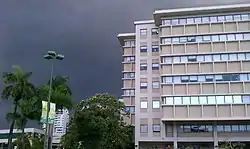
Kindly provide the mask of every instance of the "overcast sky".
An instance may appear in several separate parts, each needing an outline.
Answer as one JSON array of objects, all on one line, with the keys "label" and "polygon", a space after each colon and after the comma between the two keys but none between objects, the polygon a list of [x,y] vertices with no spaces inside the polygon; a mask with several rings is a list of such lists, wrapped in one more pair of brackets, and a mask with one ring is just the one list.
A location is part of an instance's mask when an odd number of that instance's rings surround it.
[{"label": "overcast sky", "polygon": [[[43,60],[43,55],[49,50],[55,50],[65,55],[65,60],[61,61],[56,64],[56,74],[70,76],[70,84],[72,88],[74,96],[74,101],[78,102],[97,93],[109,93],[120,97],[122,84],[121,79],[122,75],[121,52],[118,41],[116,37],[119,32],[134,32],[133,21],[148,19],[152,19],[152,14],[155,9],[163,9],[185,7],[203,6],[214,5],[240,3],[248,3],[250,0],[154,0],[0,0],[0,71],[11,71],[11,66],[17,64],[21,66],[26,71],[33,71],[32,81],[36,84],[44,84],[49,77],[50,65],[48,61]],[[5,102],[0,102],[0,129],[9,127],[5,121],[5,113],[11,109],[10,105]],[[0,88],[2,91],[2,82]]]}]

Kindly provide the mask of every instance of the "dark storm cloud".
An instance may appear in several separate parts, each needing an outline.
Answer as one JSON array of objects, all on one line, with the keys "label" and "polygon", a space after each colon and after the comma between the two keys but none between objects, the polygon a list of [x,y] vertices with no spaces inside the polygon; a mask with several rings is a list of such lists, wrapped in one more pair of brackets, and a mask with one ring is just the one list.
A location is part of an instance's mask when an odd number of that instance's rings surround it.
[{"label": "dark storm cloud", "polygon": [[[10,71],[13,64],[19,64],[27,71],[32,71],[34,75],[32,80],[37,84],[43,84],[48,79],[49,73],[49,63],[42,58],[44,53],[48,50],[56,50],[65,55],[66,59],[56,64],[56,74],[70,76],[70,85],[72,86],[75,100],[77,102],[99,92],[106,92],[120,96],[121,80],[121,51],[116,36],[120,32],[133,32],[133,20],[151,19],[153,10],[160,9],[183,7],[236,3],[243,3],[250,2],[250,0],[177,0],[170,1],[168,0],[69,0],[24,0],[20,1],[8,0],[0,0],[0,71]],[[10,104],[2,101],[0,105],[1,110],[0,115],[0,119],[5,123],[1,123],[0,127],[7,127],[6,123],[4,119],[5,112],[10,109]]]}]

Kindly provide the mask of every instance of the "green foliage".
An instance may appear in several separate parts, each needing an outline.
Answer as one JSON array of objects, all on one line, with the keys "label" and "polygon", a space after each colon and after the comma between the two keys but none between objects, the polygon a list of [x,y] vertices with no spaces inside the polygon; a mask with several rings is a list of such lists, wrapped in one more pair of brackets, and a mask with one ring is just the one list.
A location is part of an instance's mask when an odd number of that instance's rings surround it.
[{"label": "green foliage", "polygon": [[[44,141],[44,137],[40,136],[41,135],[36,135],[29,133],[30,134],[25,134],[24,137],[25,149],[43,149],[44,145],[43,147]],[[12,143],[16,146],[17,146],[17,149],[23,149],[23,144],[22,137],[20,136],[18,136],[16,140]]]},{"label": "green foliage", "polygon": [[[41,116],[42,106],[41,100],[48,100],[49,84],[36,88],[29,80],[32,74],[31,72],[26,73],[18,66],[13,66],[13,72],[5,73],[1,74],[4,82],[4,88],[1,95],[3,99],[12,101],[14,107],[13,112],[6,114],[6,120],[11,123],[10,128],[8,143],[9,145],[9,149],[11,148],[12,137],[14,126],[16,125],[18,129],[22,129],[22,133],[20,141],[25,142],[24,128],[29,120],[35,120],[39,121]],[[69,79],[68,77],[57,76],[53,78],[52,89],[51,102],[56,103],[57,108],[61,108],[65,107],[69,109],[73,107],[72,97],[71,96],[72,94],[70,88],[67,83],[68,83]],[[26,148],[26,143],[20,143],[24,146],[21,148]]]},{"label": "green foliage", "polygon": [[[68,77],[57,76],[53,78],[52,85],[52,89],[51,102],[56,103],[57,109],[60,108],[64,107],[68,109],[70,109],[73,107],[72,96],[70,88],[67,83],[68,83]],[[48,98],[49,88],[49,84],[46,85],[42,86],[40,86],[37,90],[37,94],[40,99],[41,100],[45,100],[45,102]],[[41,104],[40,106],[42,106]]]},{"label": "green foliage", "polygon": [[29,79],[32,74],[31,72],[26,73],[18,66],[13,66],[13,72],[6,73],[6,72],[2,74],[2,76],[4,83],[4,88],[1,95],[2,99],[8,100],[12,100],[12,102],[14,106],[13,112],[12,113],[8,113],[6,116],[7,121],[11,122],[9,135],[8,142],[9,146],[8,148],[10,149],[12,145],[12,135],[14,127],[14,126],[16,122],[17,121],[21,122],[16,124],[22,124],[22,126],[26,124],[27,120],[21,115],[23,114],[18,113],[18,108],[21,104],[23,101],[28,100],[33,96],[35,92],[35,88],[33,84],[31,83],[30,83]]},{"label": "green foliage", "polygon": [[80,104],[78,104],[75,113],[70,122],[69,130],[67,134],[63,138],[61,142],[63,149],[124,149],[131,144],[132,140],[132,127],[125,124],[122,118],[121,113],[125,113],[125,107],[123,103],[119,101],[116,97],[106,94],[99,94],[87,100],[82,100]]},{"label": "green foliage", "polygon": [[237,142],[235,143],[229,142],[225,142],[221,144],[219,148],[222,149],[244,149],[245,145],[244,143]]}]

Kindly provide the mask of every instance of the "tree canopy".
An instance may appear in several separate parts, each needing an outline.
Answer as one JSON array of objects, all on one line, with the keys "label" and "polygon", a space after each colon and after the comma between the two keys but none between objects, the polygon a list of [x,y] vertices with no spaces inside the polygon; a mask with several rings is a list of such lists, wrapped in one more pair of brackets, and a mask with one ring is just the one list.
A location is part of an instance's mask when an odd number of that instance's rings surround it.
[{"label": "tree canopy", "polygon": [[132,140],[132,127],[124,123],[122,115],[125,113],[125,108],[124,103],[120,102],[116,97],[106,94],[98,94],[86,100],[83,100],[78,104],[74,114],[71,119],[68,132],[63,138],[61,142],[64,149],[125,149],[131,144]]}]

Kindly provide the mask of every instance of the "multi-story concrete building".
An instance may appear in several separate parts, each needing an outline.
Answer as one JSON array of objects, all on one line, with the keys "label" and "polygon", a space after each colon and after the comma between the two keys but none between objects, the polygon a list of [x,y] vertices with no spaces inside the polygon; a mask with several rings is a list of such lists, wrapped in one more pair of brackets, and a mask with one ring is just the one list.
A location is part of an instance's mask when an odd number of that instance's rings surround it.
[{"label": "multi-story concrete building", "polygon": [[58,109],[56,113],[55,120],[53,128],[53,142],[59,142],[61,137],[65,134],[66,134],[67,128],[69,121],[69,111],[66,109]]},{"label": "multi-story concrete building", "polygon": [[132,110],[135,115],[131,117],[130,122],[135,125],[135,148],[142,148],[146,149],[154,147],[160,149],[171,146],[175,149],[190,145],[190,144],[198,149],[218,148],[219,144],[225,142],[248,142],[250,134],[250,20],[250,4],[241,4],[237,5],[229,5],[209,7],[189,8],[162,10],[158,10],[153,13],[154,20],[146,21],[139,21],[135,22],[135,33],[118,34],[118,38],[123,48],[123,62],[124,66],[123,75],[123,97],[124,103],[128,106],[128,110]]},{"label": "multi-story concrete building", "polygon": [[[53,137],[52,139],[52,143],[57,144],[60,142],[61,137],[65,134],[66,134],[67,129],[69,121],[69,113],[68,109],[59,109],[56,111],[55,120],[53,126],[53,130],[51,132]],[[45,124],[43,124],[43,128],[45,129]]]}]

